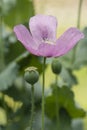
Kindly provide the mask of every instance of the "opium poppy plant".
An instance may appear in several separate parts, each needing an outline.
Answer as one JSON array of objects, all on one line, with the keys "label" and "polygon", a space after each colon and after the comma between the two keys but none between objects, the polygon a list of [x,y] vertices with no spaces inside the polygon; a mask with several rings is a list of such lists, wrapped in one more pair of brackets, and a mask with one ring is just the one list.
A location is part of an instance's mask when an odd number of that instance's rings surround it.
[{"label": "opium poppy plant", "polygon": [[[44,104],[44,96],[45,78],[45,69],[46,57],[57,57],[61,56],[65,54],[73,48],[77,43],[80,39],[84,38],[84,34],[77,29],[78,28],[72,27],[70,28],[66,31],[57,39],[56,37],[57,25],[57,21],[55,17],[53,16],[39,15],[37,15],[30,18],[29,24],[29,28],[28,30],[25,26],[21,24],[14,27],[14,31],[16,35],[18,40],[22,43],[27,50],[31,53],[38,56],[42,56],[43,58],[43,74],[42,97],[42,129],[40,130],[44,130],[44,111],[45,113]],[[31,119],[31,130],[32,130],[32,117]],[[33,106],[32,109],[33,111]]]},{"label": "opium poppy plant", "polygon": [[39,15],[37,15],[30,18],[29,25],[29,31],[24,25],[20,24],[14,27],[14,31],[16,35],[18,40],[22,43],[27,50],[31,53],[38,56],[49,57],[57,57],[61,56],[65,54],[73,48],[77,43],[80,39],[84,38],[84,34],[77,29],[78,28],[72,27],[67,30],[57,39],[56,37],[57,25],[57,21],[55,17],[53,16]]}]

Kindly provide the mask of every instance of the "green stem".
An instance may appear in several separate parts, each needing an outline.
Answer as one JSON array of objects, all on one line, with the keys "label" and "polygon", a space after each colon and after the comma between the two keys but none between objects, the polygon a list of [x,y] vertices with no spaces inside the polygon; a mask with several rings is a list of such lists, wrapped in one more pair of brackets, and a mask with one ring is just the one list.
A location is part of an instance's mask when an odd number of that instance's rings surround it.
[{"label": "green stem", "polygon": [[44,112],[45,114],[44,110],[45,112],[44,105],[44,95],[45,83],[45,70],[46,58],[44,56],[43,61],[44,59],[43,64],[43,80],[42,93],[42,130],[44,130]]},{"label": "green stem", "polygon": [[[77,23],[77,28],[80,29],[80,23],[81,17],[82,5],[83,0],[79,0],[78,12]],[[76,45],[73,50],[73,56],[72,63],[74,63],[75,59],[76,52],[77,46],[78,45]]]},{"label": "green stem", "polygon": [[56,75],[55,79],[55,83],[57,86],[58,82],[58,75]]},{"label": "green stem", "polygon": [[[1,13],[0,18],[0,71],[2,71],[2,68],[3,70],[5,65],[4,62],[5,64],[4,59],[4,50],[3,37],[3,15]],[[3,5],[2,4],[2,6],[3,6]]]},{"label": "green stem", "polygon": [[57,89],[58,85],[57,87],[58,81],[58,75],[56,75],[55,80],[56,86],[55,90],[55,94],[56,100],[55,98],[56,108],[56,119],[57,123],[56,121],[57,125],[57,130],[60,130],[60,126],[59,113],[58,100],[58,94],[57,96],[58,92],[57,94],[58,90],[57,91],[58,87]]},{"label": "green stem", "polygon": [[31,88],[32,96],[31,94],[32,100],[31,104],[32,103],[31,111],[31,115],[30,126],[30,130],[32,130],[33,121],[34,117],[34,87],[33,84]]},{"label": "green stem", "polygon": [[78,14],[77,25],[78,26],[76,27],[80,29],[80,25],[81,15],[82,6],[83,0],[79,0],[79,1]]}]

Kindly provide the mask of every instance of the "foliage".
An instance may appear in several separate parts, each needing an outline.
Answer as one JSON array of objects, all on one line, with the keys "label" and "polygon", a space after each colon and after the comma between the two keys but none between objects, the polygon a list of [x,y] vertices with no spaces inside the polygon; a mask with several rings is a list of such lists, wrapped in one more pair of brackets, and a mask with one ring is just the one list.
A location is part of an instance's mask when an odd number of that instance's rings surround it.
[{"label": "foliage", "polygon": [[55,103],[56,95],[55,93],[57,92],[57,98],[58,102],[57,100],[58,104],[58,110],[61,111],[61,109],[65,109],[71,118],[76,118],[85,116],[85,111],[84,111],[80,108],[77,107],[74,101],[74,95],[72,91],[66,86],[64,86],[61,88],[57,87],[57,90],[55,89],[55,85],[56,84],[52,85],[52,89],[53,89],[52,95],[51,95],[47,97],[46,98],[46,112],[49,117],[53,119],[54,118],[56,117],[56,105]]},{"label": "foliage", "polygon": [[[9,65],[4,71],[4,73],[3,71],[0,75],[0,90],[5,90],[6,89],[14,83],[12,82],[16,79],[18,67],[16,64],[17,63],[13,63]],[[14,74],[13,75],[13,73],[14,73]]]},{"label": "foliage", "polygon": [[[37,67],[40,74],[41,77],[42,75],[42,57],[37,57],[32,55],[24,49],[24,47],[19,43],[21,42],[17,41],[15,36],[14,36],[12,28],[17,24],[22,23],[28,26],[28,21],[30,17],[34,15],[34,10],[33,1],[29,0],[0,0],[0,16],[2,19],[2,21],[0,21],[0,114],[0,126],[0,130],[25,130],[29,129],[29,123],[31,112],[31,95],[30,86],[25,82],[23,76],[25,67],[33,66]],[[87,50],[87,27],[85,27],[83,31],[85,35],[85,38],[79,42],[77,46],[70,52],[64,56],[59,58],[58,58],[62,65],[62,70],[60,74],[62,81],[63,86],[60,87],[59,85],[55,84],[53,84],[49,86],[49,90],[50,94],[46,92],[45,103],[45,130],[56,130],[56,126],[57,124],[56,119],[55,92],[55,88],[57,85],[57,97],[58,109],[60,121],[61,130],[82,130],[80,126],[77,124],[82,124],[82,121],[76,122],[77,118],[82,118],[85,116],[85,112],[82,108],[77,106],[74,98],[74,94],[71,88],[73,85],[78,84],[78,78],[74,75],[73,71],[78,70],[85,66],[87,66],[87,60],[86,56]],[[41,85],[39,81],[35,86],[35,111],[34,124],[33,126],[35,130],[40,130],[41,128]],[[48,63],[53,60],[53,58],[49,58],[51,59],[48,59]],[[1,121],[1,116],[4,118],[4,122],[3,119]],[[74,119],[76,123],[71,123],[73,122]],[[49,65],[47,64],[46,68]],[[22,104],[20,107],[20,103]]]},{"label": "foliage", "polygon": [[[14,1],[9,0],[8,3],[10,3],[10,6],[12,3],[13,7],[11,6],[12,7],[11,12],[6,15],[5,15],[4,19],[5,23],[9,25],[11,27],[12,27],[17,24],[20,23],[21,23],[21,21],[24,23],[26,23],[33,14],[34,16],[34,10],[32,1],[27,0],[23,0],[21,3],[21,0],[14,0],[16,1],[12,0]],[[7,10],[10,11],[10,9]],[[14,4],[15,3],[17,4]]]}]

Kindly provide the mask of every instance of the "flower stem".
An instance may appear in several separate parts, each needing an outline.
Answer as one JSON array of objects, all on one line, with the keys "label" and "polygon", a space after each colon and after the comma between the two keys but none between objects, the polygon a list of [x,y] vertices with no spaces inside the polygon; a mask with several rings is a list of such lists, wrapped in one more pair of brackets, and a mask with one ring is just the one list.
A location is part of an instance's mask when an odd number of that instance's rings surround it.
[{"label": "flower stem", "polygon": [[[0,70],[1,72],[4,68],[5,66],[4,62],[5,64],[4,57],[4,47],[3,40],[4,42],[3,35],[3,18],[2,9],[1,11],[0,14],[1,12],[0,17]],[[1,5],[3,6],[3,1],[1,1]]]},{"label": "flower stem", "polygon": [[78,13],[77,24],[77,28],[81,29],[80,28],[80,24],[81,16],[81,12],[83,0],[79,0]]},{"label": "flower stem", "polygon": [[43,80],[42,93],[42,130],[44,130],[44,112],[45,114],[44,110],[45,112],[44,105],[44,94],[45,82],[45,70],[46,58],[44,56],[43,61],[44,59],[43,64]]},{"label": "flower stem", "polygon": [[32,127],[34,115],[34,86],[33,84],[31,88],[32,96],[31,94],[32,100],[31,104],[32,103],[31,111],[31,115],[30,126],[30,130],[32,130]]},{"label": "flower stem", "polygon": [[58,75],[56,75],[55,79],[55,83],[57,86],[58,82]]},{"label": "flower stem", "polygon": [[[80,29],[80,24],[81,16],[82,6],[83,0],[79,0],[78,10],[77,23],[77,28]],[[73,50],[73,56],[72,63],[74,63],[75,59],[76,52],[77,46],[78,45],[76,45]]]},{"label": "flower stem", "polygon": [[58,95],[57,91],[58,93],[57,87],[58,79],[58,75],[56,75],[55,80],[56,87],[55,90],[55,95],[56,99],[55,97],[56,109],[56,120],[57,126],[57,130],[60,130],[60,126],[59,113],[58,100],[58,96],[56,95]]}]

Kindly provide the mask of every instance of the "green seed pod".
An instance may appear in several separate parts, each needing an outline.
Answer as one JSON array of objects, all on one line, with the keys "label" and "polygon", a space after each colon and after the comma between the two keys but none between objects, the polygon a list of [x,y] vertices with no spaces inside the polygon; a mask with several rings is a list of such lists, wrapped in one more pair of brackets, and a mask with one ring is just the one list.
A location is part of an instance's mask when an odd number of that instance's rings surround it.
[{"label": "green seed pod", "polygon": [[60,74],[62,67],[61,63],[58,61],[59,60],[55,58],[52,62],[51,67],[54,74]]},{"label": "green seed pod", "polygon": [[37,70],[38,69],[34,67],[30,67],[26,69],[25,68],[25,72],[24,77],[25,81],[32,85],[33,85],[37,82],[39,78],[39,74]]}]

